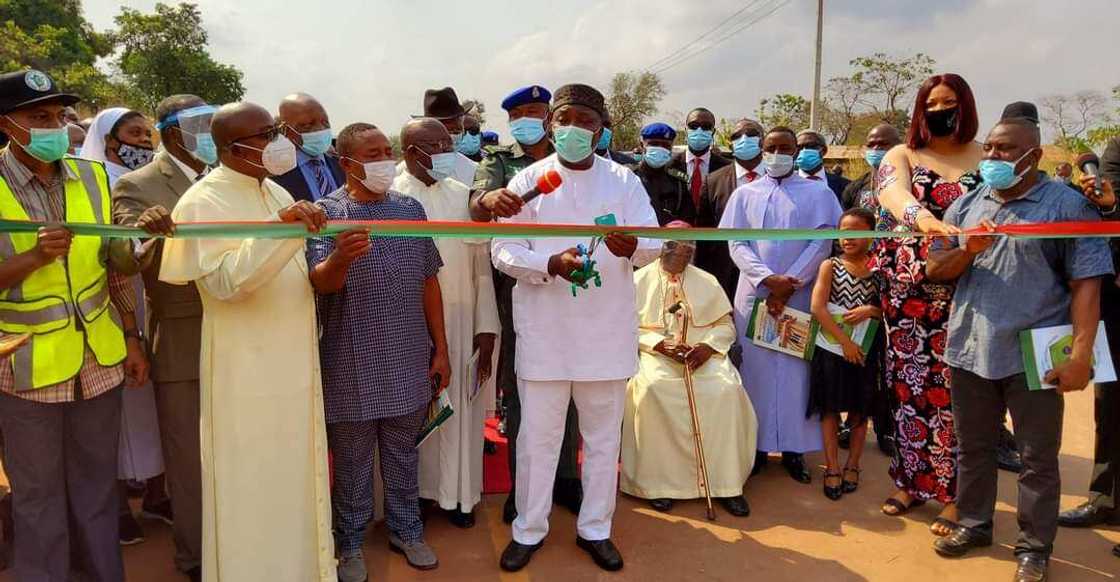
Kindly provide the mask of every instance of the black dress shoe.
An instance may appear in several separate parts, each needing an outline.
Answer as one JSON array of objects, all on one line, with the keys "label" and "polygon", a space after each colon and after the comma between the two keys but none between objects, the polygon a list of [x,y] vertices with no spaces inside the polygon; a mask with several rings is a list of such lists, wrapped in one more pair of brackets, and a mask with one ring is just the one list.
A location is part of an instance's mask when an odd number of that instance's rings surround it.
[{"label": "black dress shoe", "polygon": [[947,536],[936,539],[934,543],[934,550],[943,557],[959,557],[964,555],[974,548],[985,547],[992,545],[992,535],[979,532],[974,529],[962,526],[958,526]]},{"label": "black dress shoe", "polygon": [[1041,553],[1027,552],[1022,553],[1017,556],[1018,565],[1014,579],[1015,582],[1045,582],[1047,578],[1048,563],[1049,557]]},{"label": "black dress shoe", "polygon": [[623,565],[623,560],[619,552],[609,538],[607,539],[595,541],[586,540],[577,536],[577,546],[586,551],[593,559],[598,566],[607,571],[616,571],[622,569]]},{"label": "black dress shoe", "polygon": [[578,515],[581,507],[583,496],[582,484],[579,479],[557,479],[554,486],[553,499],[553,503],[560,505],[566,508],[572,513]]},{"label": "black dress shoe", "polygon": [[794,453],[783,453],[782,463],[790,476],[794,480],[804,484],[811,484],[811,475],[804,464],[804,458],[802,454]]},{"label": "black dress shoe", "polygon": [[834,486],[830,486],[827,482],[831,479],[841,479],[843,475],[839,472],[831,473],[827,471],[824,476],[824,481],[823,490],[824,496],[831,500],[835,501],[840,500],[843,494],[842,485],[843,487],[843,482]]},{"label": "black dress shoe", "polygon": [[751,476],[759,475],[768,463],[768,453],[759,450],[756,454],[755,462],[752,469]]},{"label": "black dress shoe", "polygon": [[500,559],[500,568],[505,571],[514,572],[521,570],[529,563],[534,553],[543,545],[543,541],[536,544],[530,545],[521,544],[511,540],[503,552]]},{"label": "black dress shoe", "polygon": [[668,512],[672,509],[673,505],[673,500],[665,498],[661,498],[659,499],[653,499],[649,501],[649,505],[656,510],[662,512]]},{"label": "black dress shoe", "polygon": [[475,525],[475,518],[472,512],[464,512],[458,509],[447,512],[450,523],[458,528],[465,529],[473,528]]},{"label": "black dress shoe", "polygon": [[850,448],[851,436],[851,426],[845,421],[840,427],[838,433],[838,446],[842,449],[846,450]]},{"label": "black dress shoe", "polygon": [[889,457],[894,457],[896,449],[894,437],[887,435],[881,435],[877,434],[877,444],[880,451],[885,455]]},{"label": "black dress shoe", "polygon": [[516,518],[518,514],[515,501],[515,496],[514,491],[511,490],[507,497],[503,507],[503,522],[510,525]]},{"label": "black dress shoe", "polygon": [[1013,449],[1001,446],[997,447],[997,464],[999,469],[1018,474],[1023,470],[1023,466],[1020,453]]},{"label": "black dress shoe", "polygon": [[746,517],[750,515],[750,508],[746,499],[742,495],[738,496],[719,498],[717,500],[725,509],[731,515],[739,517]]},{"label": "black dress shoe", "polygon": [[1115,523],[1120,520],[1116,511],[1095,506],[1092,503],[1086,502],[1074,508],[1060,513],[1057,520],[1059,525],[1065,527],[1092,527],[1107,523]]}]

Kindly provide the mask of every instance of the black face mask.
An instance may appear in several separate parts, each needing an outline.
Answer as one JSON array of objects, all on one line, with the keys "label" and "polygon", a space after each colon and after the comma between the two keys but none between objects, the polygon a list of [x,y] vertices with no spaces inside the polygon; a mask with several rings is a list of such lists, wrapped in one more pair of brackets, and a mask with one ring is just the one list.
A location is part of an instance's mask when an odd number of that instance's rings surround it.
[{"label": "black face mask", "polygon": [[959,108],[954,107],[953,108],[934,111],[927,111],[925,115],[928,129],[933,136],[938,137],[946,137],[952,135],[956,128]]}]

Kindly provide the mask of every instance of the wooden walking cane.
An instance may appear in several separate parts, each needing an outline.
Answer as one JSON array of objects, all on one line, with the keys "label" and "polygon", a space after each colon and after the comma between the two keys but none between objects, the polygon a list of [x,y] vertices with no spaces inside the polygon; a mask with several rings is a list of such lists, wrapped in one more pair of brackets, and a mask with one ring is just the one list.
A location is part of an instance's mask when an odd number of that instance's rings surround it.
[{"label": "wooden walking cane", "polygon": [[[692,373],[686,361],[684,367],[684,379],[692,425],[694,441],[694,448],[697,459],[698,477],[698,487],[704,493],[707,509],[707,516],[709,520],[716,520],[716,515],[712,503],[709,485],[709,477],[704,450],[700,424],[695,399],[695,395],[692,378]],[[689,322],[688,312],[686,308],[683,313],[683,325],[681,335],[681,343],[687,345],[687,334]],[[670,314],[674,314],[683,307],[682,303],[678,302],[668,310]]]}]

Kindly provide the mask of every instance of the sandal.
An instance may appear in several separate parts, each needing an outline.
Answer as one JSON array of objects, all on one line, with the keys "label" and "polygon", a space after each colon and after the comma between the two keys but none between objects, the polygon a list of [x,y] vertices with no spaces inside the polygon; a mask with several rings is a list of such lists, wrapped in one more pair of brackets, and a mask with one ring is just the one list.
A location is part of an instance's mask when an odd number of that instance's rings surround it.
[{"label": "sandal", "polygon": [[[938,517],[930,524],[930,531],[935,535],[941,537],[945,537],[951,534],[959,525],[943,517]],[[947,530],[943,533],[936,530],[936,526],[941,526]]]},{"label": "sandal", "polygon": [[[925,504],[925,500],[912,499],[911,503],[907,505],[893,497],[890,497],[885,500],[881,509],[884,514],[889,516],[896,517],[901,516],[916,508]],[[895,510],[893,513],[886,510],[887,506]]]},{"label": "sandal", "polygon": [[842,473],[838,472],[831,472],[825,471],[824,478],[823,492],[826,497],[834,501],[839,500],[843,495],[842,484],[837,486],[829,486],[828,483],[829,479],[838,478],[842,478]]},{"label": "sandal", "polygon": [[854,493],[858,488],[861,471],[862,470],[848,467],[843,468],[843,474],[853,473],[857,475],[857,480],[853,481],[849,481],[845,477],[842,481],[841,487],[844,494],[849,494]]}]

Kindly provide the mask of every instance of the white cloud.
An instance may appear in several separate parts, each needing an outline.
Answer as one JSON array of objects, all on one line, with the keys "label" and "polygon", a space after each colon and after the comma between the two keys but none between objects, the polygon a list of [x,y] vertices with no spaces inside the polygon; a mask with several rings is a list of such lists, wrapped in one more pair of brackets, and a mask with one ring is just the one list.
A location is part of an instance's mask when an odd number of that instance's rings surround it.
[{"label": "white cloud", "polygon": [[[214,57],[245,71],[246,98],[272,108],[287,93],[306,90],[323,100],[337,129],[352,121],[371,121],[393,132],[420,108],[424,88],[454,86],[461,98],[480,97],[490,109],[488,127],[506,133],[505,120],[498,103],[513,89],[535,82],[553,88],[570,81],[590,82],[604,90],[614,72],[643,68],[704,32],[743,6],[743,0],[711,0],[701,3],[672,0],[572,0],[561,2],[416,0],[412,2],[344,0],[296,5],[265,0],[199,0]],[[1120,4],[1112,0],[1079,0],[1075,5],[1042,0],[831,0],[827,3],[823,78],[847,73],[849,59],[877,51],[898,54],[922,51],[937,59],[939,70],[960,72],[974,87],[985,128],[994,122],[1006,102],[1086,89],[1106,89],[1120,82],[1113,23],[1120,17]],[[700,104],[727,118],[752,115],[760,98],[780,92],[810,94],[816,2],[793,0],[776,13],[699,56],[663,73],[668,92],[661,111],[685,111]],[[122,3],[117,0],[85,0],[86,14],[98,29],[108,28]],[[127,0],[122,4],[150,12],[154,0]]]}]

